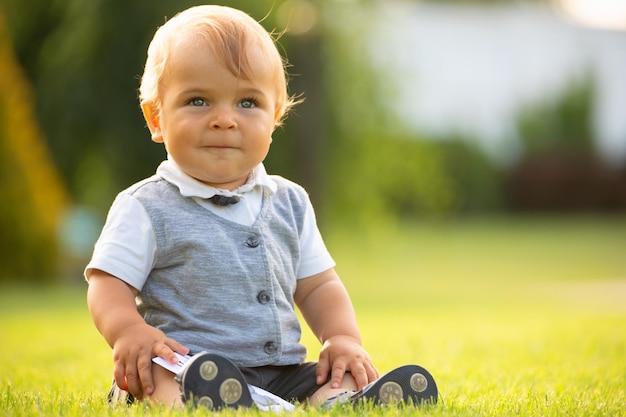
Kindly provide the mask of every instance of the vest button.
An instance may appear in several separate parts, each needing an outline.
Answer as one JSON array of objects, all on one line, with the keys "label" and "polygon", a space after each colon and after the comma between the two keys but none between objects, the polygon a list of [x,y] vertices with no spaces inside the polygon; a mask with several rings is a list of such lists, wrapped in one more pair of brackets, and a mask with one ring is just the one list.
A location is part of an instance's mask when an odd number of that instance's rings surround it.
[{"label": "vest button", "polygon": [[277,349],[276,343],[272,341],[268,342],[264,345],[264,350],[266,353],[270,355],[276,353]]},{"label": "vest button", "polygon": [[257,299],[259,303],[263,304],[267,304],[271,299],[270,295],[267,291],[263,290],[264,291],[259,292],[257,296]]},{"label": "vest button", "polygon": [[251,236],[246,240],[245,245],[250,248],[254,248],[258,247],[260,243],[260,239],[256,236]]}]

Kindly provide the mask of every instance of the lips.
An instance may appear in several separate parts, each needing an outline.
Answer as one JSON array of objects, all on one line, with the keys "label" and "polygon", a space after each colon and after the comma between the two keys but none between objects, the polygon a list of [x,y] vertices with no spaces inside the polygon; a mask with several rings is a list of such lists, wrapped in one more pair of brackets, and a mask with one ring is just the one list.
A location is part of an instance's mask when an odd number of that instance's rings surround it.
[{"label": "lips", "polygon": [[230,149],[235,147],[230,145],[213,144],[211,145],[204,145],[203,147],[207,148],[218,149]]}]

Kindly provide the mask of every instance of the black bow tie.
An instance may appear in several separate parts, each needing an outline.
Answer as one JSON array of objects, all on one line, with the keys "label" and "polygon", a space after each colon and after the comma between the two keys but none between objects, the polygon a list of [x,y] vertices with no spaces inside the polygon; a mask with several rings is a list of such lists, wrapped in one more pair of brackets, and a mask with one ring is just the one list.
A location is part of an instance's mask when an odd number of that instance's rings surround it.
[{"label": "black bow tie", "polygon": [[240,197],[236,196],[231,196],[217,195],[217,194],[207,199],[210,201],[214,204],[220,206],[226,206],[238,203],[240,201]]}]

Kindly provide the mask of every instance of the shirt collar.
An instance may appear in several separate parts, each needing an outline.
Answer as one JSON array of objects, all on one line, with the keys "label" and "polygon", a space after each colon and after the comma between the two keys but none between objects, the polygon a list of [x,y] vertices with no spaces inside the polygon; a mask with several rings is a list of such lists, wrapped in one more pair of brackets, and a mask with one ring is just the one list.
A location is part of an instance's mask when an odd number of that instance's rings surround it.
[{"label": "shirt collar", "polygon": [[277,189],[277,184],[267,173],[263,164],[261,163],[252,170],[246,183],[240,187],[232,191],[221,189],[207,185],[186,174],[173,160],[167,159],[160,164],[156,171],[158,175],[178,188],[181,194],[186,197],[197,197],[205,199],[212,197],[217,194],[227,196],[241,196],[246,193],[251,191],[257,187],[267,190],[270,194],[274,194]]}]

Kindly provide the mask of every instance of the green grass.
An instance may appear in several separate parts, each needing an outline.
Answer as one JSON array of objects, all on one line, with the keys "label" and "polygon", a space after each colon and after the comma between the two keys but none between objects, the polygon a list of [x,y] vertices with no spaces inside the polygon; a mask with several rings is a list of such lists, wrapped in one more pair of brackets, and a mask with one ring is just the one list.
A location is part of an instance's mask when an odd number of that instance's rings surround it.
[{"label": "green grass", "polygon": [[[431,371],[438,382],[442,400],[436,407],[423,409],[338,409],[327,412],[306,409],[306,416],[372,415],[495,416],[626,416],[626,218],[594,219],[542,219],[484,220],[424,223],[371,231],[331,228],[325,237],[357,309],[365,345],[381,372],[406,363],[418,363]],[[67,288],[0,287],[0,416],[78,416],[213,415],[205,410],[170,410],[160,407],[109,408],[103,401],[111,379],[111,351],[91,324],[84,300],[85,284]],[[314,360],[319,346],[309,332],[303,336]],[[263,415],[256,410],[223,412],[219,415]]]}]

